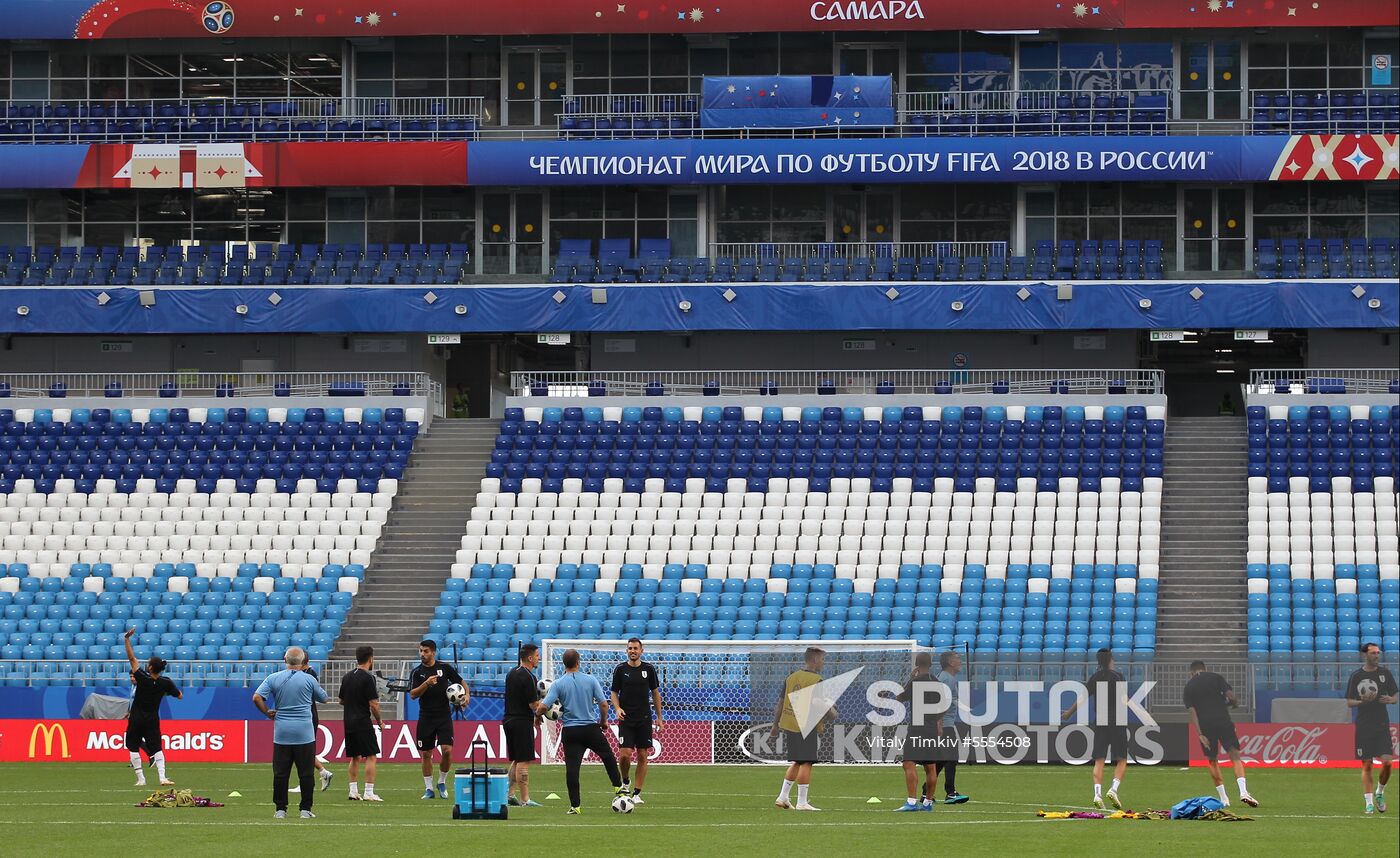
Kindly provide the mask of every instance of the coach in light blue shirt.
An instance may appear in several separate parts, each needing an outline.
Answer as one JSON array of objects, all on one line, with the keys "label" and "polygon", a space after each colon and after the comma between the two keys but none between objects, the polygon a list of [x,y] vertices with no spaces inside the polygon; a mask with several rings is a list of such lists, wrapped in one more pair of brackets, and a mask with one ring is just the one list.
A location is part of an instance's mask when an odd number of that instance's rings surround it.
[{"label": "coach in light blue shirt", "polygon": [[562,658],[565,674],[551,684],[543,702],[546,711],[557,702],[561,705],[561,741],[565,755],[566,779],[570,803],[569,814],[581,814],[580,769],[585,752],[591,751],[600,757],[618,796],[625,794],[615,756],[603,731],[607,718],[608,698],[596,677],[580,672],[580,655],[575,649],[564,651]]},{"label": "coach in light blue shirt", "polygon": [[329,697],[315,678],[305,671],[306,656],[301,647],[291,647],[285,653],[284,660],[289,667],[266,678],[259,686],[253,696],[253,703],[268,717],[274,720],[273,787],[276,818],[285,818],[288,802],[288,790],[291,767],[295,763],[301,788],[300,807],[301,818],[315,818],[311,810],[314,793],[315,730],[312,718],[312,703],[325,703]]}]

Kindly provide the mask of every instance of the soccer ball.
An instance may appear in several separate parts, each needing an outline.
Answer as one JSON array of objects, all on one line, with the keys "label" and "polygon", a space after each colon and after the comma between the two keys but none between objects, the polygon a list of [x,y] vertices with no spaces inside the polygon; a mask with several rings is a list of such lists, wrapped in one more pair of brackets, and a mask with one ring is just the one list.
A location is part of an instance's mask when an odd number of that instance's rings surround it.
[{"label": "soccer ball", "polygon": [[455,707],[461,707],[465,705],[467,701],[467,692],[463,685],[455,683],[448,686],[446,690],[446,695],[449,703]]},{"label": "soccer ball", "polygon": [[1379,687],[1377,682],[1368,678],[1364,678],[1357,683],[1357,691],[1360,698],[1363,699],[1370,695],[1379,693]]},{"label": "soccer ball", "polygon": [[210,34],[221,34],[230,30],[234,22],[234,12],[231,6],[224,0],[212,0],[204,6],[202,14],[203,25]]},{"label": "soccer ball", "polygon": [[612,810],[617,813],[626,814],[631,813],[634,809],[635,805],[634,800],[627,796],[620,795],[615,797],[611,805]]},{"label": "soccer ball", "polygon": [[562,712],[562,704],[556,701],[554,704],[544,709],[540,714],[544,719],[553,721],[558,720]]},{"label": "soccer ball", "polygon": [[547,680],[538,680],[537,687],[538,692],[542,697],[548,692],[551,683]]}]

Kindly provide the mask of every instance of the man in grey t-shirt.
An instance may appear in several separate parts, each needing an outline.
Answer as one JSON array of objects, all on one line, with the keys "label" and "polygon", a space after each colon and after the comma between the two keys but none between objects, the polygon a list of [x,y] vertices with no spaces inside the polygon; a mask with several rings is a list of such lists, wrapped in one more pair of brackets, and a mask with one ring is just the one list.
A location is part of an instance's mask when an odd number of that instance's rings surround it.
[{"label": "man in grey t-shirt", "polygon": [[[945,804],[960,804],[968,801],[969,797],[958,792],[955,785],[958,756],[961,752],[961,743],[957,729],[958,695],[958,674],[961,668],[961,659],[959,654],[953,651],[946,651],[940,654],[940,671],[935,679],[950,689],[950,705],[942,720],[938,753],[935,769],[935,779],[940,771],[944,775]],[[924,786],[923,797],[925,802],[933,803],[936,790],[936,780],[930,780]]]}]

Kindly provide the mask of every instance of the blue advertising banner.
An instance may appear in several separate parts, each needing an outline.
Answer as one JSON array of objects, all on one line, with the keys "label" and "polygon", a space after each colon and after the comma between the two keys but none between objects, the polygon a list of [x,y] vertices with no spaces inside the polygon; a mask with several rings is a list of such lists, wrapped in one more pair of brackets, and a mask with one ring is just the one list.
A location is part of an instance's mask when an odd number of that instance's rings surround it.
[{"label": "blue advertising banner", "polygon": [[[1075,283],[1071,300],[1061,299],[1055,282],[909,283],[558,285],[433,287],[434,301],[425,300],[426,287],[272,287],[0,288],[0,332],[22,334],[267,333],[326,332],[469,332],[827,330],[1040,330],[1247,328],[1395,328],[1400,320],[1400,285],[1395,281],[1366,281],[1358,298],[1357,280],[1317,281],[1152,281]],[[139,291],[154,291],[155,305],[141,307]],[[593,301],[595,290],[605,291],[606,303]],[[231,311],[238,303],[249,307],[246,316]],[[110,298],[104,305],[97,300],[103,290]]]},{"label": "blue advertising banner", "polygon": [[705,77],[702,97],[701,126],[711,128],[764,127],[774,128],[880,126],[896,123],[890,76],[819,75],[815,76]]},{"label": "blue advertising banner", "polygon": [[[130,699],[132,692],[131,683],[116,686],[57,686],[11,687],[0,689],[0,718],[59,719],[75,719],[80,717],[83,704],[91,694]],[[259,719],[263,717],[250,700],[254,688],[213,688],[194,686],[181,686],[183,699],[165,698],[160,705],[161,718],[181,720],[240,720]]]},{"label": "blue advertising banner", "polygon": [[1209,181],[1372,180],[1396,178],[1398,141],[1394,135],[1339,135],[1295,137],[940,137],[881,139],[572,141],[472,142],[468,151],[468,184],[484,185],[883,183],[1124,181]]}]

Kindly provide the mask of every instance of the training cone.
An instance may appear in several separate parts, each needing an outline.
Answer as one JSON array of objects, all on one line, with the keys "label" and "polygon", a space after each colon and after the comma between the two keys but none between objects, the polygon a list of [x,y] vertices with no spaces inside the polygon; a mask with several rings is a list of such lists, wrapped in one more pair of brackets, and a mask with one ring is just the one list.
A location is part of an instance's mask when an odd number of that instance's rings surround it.
[{"label": "training cone", "polygon": [[241,793],[237,791],[233,791],[227,796],[230,798],[240,798],[242,797]]},{"label": "training cone", "polygon": [[554,793],[550,793],[544,798],[547,800],[560,800],[560,796]]},{"label": "training cone", "polygon": [[867,800],[866,804],[879,804],[883,802],[877,797],[872,796]]}]

